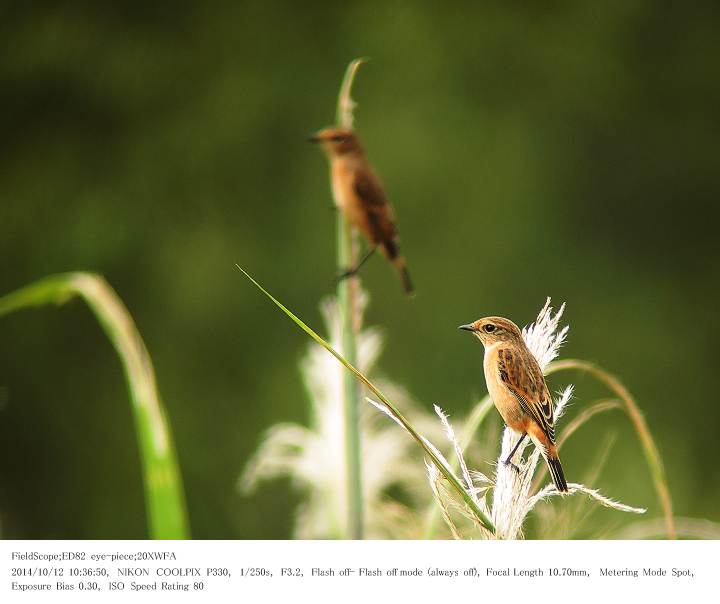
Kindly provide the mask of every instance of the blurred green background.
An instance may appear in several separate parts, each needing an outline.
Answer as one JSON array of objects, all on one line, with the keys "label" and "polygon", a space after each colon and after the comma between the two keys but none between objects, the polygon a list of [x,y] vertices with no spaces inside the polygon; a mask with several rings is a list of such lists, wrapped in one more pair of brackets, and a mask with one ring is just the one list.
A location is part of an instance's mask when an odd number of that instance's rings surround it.
[{"label": "blurred green background", "polygon": [[[718,78],[720,4],[636,1],[524,3],[336,2],[145,2],[8,2],[0,12],[0,292],[4,293],[50,273],[80,269],[102,272],[128,306],[150,350],[176,439],[195,538],[281,538],[289,536],[297,497],[286,480],[270,483],[249,499],[238,495],[235,480],[266,428],[278,421],[305,421],[306,401],[296,365],[308,342],[233,266],[238,261],[311,325],[320,326],[318,302],[335,288],[335,225],[325,159],[304,141],[307,134],[333,121],[336,93],[347,61],[369,55],[355,86],[357,128],[396,207],[405,251],[419,294],[409,302],[389,266],[376,257],[362,270],[372,297],[368,323],[382,325],[389,339],[381,368],[428,407],[435,401],[459,418],[484,391],[480,346],[455,328],[488,313],[507,315],[522,325],[531,322],[547,296],[568,303],[569,341],[562,355],[593,360],[620,376],[639,401],[663,455],[677,514],[720,521],[720,473],[715,458],[719,409],[717,400],[720,270],[716,207],[720,190],[720,88]],[[78,300],[65,307],[20,312],[0,321],[0,531],[11,538],[144,538],[146,532],[139,462],[121,365],[88,309]],[[597,484],[608,494],[661,515],[637,440],[621,413],[600,418],[562,454],[568,477],[582,473],[607,428],[619,434],[611,463]],[[589,379],[563,374],[551,380],[552,390],[576,381],[576,407],[605,394]]]}]

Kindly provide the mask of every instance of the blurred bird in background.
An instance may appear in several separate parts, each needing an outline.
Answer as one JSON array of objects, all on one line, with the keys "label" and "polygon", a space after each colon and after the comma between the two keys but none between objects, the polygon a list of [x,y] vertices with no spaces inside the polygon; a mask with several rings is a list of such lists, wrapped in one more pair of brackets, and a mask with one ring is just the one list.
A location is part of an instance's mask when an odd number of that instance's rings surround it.
[{"label": "blurred bird in background", "polygon": [[414,290],[406,265],[405,260],[400,251],[398,235],[394,213],[380,181],[373,171],[356,134],[350,130],[339,128],[326,128],[312,136],[307,140],[321,145],[330,162],[333,194],[336,203],[352,225],[365,235],[369,244],[369,251],[354,267],[350,267],[338,277],[344,278],[354,275],[374,252],[378,247],[397,270],[406,293],[411,294]]}]

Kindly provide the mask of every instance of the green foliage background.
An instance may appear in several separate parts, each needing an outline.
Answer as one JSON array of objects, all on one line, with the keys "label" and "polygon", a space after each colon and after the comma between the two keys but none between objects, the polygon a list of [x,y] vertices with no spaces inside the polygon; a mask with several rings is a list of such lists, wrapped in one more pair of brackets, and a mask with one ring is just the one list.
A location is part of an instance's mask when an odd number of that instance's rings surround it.
[{"label": "green foliage background", "polygon": [[[718,365],[720,256],[716,225],[720,167],[719,6],[709,1],[682,5],[645,1],[524,3],[336,2],[46,2],[18,3],[0,8],[0,257],[0,293],[51,273],[86,269],[104,274],[130,310],[149,348],[175,435],[195,538],[279,538],[289,536],[296,500],[288,483],[273,483],[248,500],[235,493],[236,477],[265,429],[279,420],[305,421],[306,408],[296,363],[308,342],[241,277],[233,263],[241,263],[311,325],[320,327],[318,300],[333,291],[335,223],[323,157],[303,140],[309,132],[333,122],[335,96],[345,65],[355,56],[371,56],[356,82],[357,127],[397,209],[404,245],[419,295],[407,301],[391,270],[375,258],[362,271],[372,296],[369,323],[383,325],[389,339],[382,368],[428,406],[435,401],[459,418],[484,391],[479,344],[457,333],[456,326],[488,314],[502,314],[526,325],[549,296],[567,303],[571,333],[563,355],[594,360],[621,377],[641,404],[663,454],[677,514],[720,520],[720,467],[715,461]],[[143,538],[146,532],[138,455],[120,364],[87,308],[76,302],[67,307],[18,313],[0,322],[0,529],[6,538]],[[619,434],[612,461],[598,485],[608,494],[660,514],[636,439],[626,421],[610,415],[589,425]],[[590,430],[569,444],[563,458],[568,477],[581,473],[602,438]],[[578,380],[575,405],[586,403],[602,392],[587,378]]]}]

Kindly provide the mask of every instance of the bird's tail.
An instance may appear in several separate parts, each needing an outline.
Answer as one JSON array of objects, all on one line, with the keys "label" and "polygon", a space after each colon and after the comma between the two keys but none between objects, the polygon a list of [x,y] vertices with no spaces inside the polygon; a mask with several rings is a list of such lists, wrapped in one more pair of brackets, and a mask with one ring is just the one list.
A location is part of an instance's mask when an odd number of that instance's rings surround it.
[{"label": "bird's tail", "polygon": [[412,282],[407,268],[403,259],[402,264],[394,263],[399,273],[403,286],[404,290],[406,294],[410,295],[414,293],[414,287]]},{"label": "bird's tail", "polygon": [[568,487],[560,460],[556,453],[552,455],[548,454],[545,458],[553,481],[558,491],[563,492],[568,492]]},{"label": "bird's tail", "polygon": [[395,267],[399,274],[406,294],[410,295],[414,293],[414,287],[409,274],[404,257],[402,256],[397,240],[385,242],[383,246],[383,250],[385,254]]}]

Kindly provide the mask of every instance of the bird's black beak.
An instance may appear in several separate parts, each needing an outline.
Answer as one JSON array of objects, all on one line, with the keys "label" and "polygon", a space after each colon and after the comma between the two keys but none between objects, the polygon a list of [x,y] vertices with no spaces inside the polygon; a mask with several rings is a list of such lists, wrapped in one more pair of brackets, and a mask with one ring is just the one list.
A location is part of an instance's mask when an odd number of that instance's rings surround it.
[{"label": "bird's black beak", "polygon": [[471,324],[464,324],[466,325],[461,325],[457,328],[461,330],[473,332],[479,331]]},{"label": "bird's black beak", "polygon": [[315,134],[308,136],[306,139],[306,141],[312,143],[316,143],[320,142],[321,139],[320,138],[317,134]]}]

